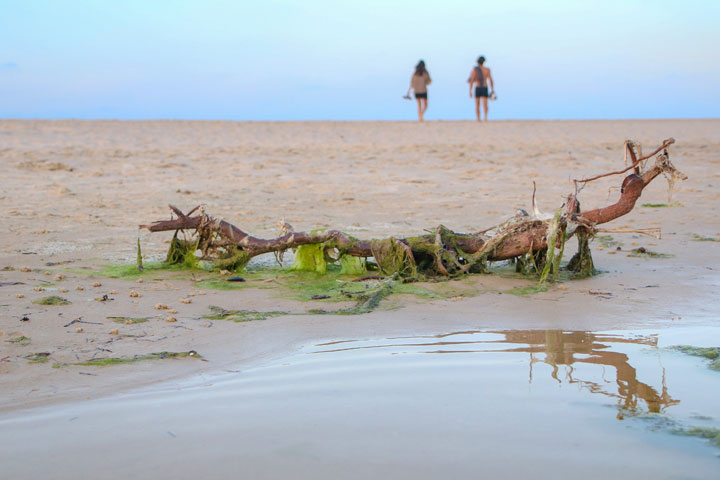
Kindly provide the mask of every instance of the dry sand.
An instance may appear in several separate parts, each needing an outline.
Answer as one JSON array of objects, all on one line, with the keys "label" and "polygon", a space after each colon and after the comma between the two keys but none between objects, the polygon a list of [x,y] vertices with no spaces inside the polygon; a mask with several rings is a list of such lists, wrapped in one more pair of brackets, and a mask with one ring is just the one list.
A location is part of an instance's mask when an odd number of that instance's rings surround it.
[{"label": "dry sand", "polygon": [[[236,123],[230,122],[0,121],[0,167],[3,228],[0,241],[0,282],[23,282],[0,287],[0,411],[92,397],[171,379],[240,368],[282,355],[304,343],[325,339],[487,328],[558,328],[570,331],[719,325],[718,241],[695,241],[693,234],[720,240],[720,221],[714,208],[720,198],[720,120],[513,122],[433,122],[422,124],[399,122]],[[557,209],[571,188],[570,180],[622,168],[624,139],[638,139],[648,151],[669,136],[677,139],[671,159],[690,179],[675,186],[672,208],[641,208],[640,203],[667,203],[668,187],[661,177],[648,186],[634,212],[608,225],[617,228],[663,227],[663,239],[615,234],[624,250],[594,248],[596,266],[606,272],[598,277],[568,283],[528,297],[497,294],[530,282],[483,275],[455,283],[469,295],[442,301],[401,300],[401,308],[358,316],[286,316],[250,323],[206,322],[208,306],[302,313],[317,306],[280,297],[274,289],[247,288],[239,291],[198,290],[190,279],[140,283],[91,275],[101,265],[133,263],[139,224],[169,217],[168,203],[187,209],[204,203],[208,213],[227,220],[257,236],[276,236],[278,219],[285,219],[298,230],[332,226],[362,238],[413,234],[442,223],[455,231],[477,230],[503,221],[520,208],[529,209],[533,180],[537,181],[539,206],[546,211]],[[178,360],[114,366],[52,368],[52,364],[187,349],[199,351],[207,361]],[[620,176],[590,184],[579,197],[585,209],[614,203]],[[163,258],[171,233],[139,232],[146,259]],[[674,257],[649,259],[627,257],[627,250],[641,246]],[[69,306],[39,306],[30,302],[54,293],[73,301]],[[152,317],[147,323],[134,325],[114,324],[108,316]],[[177,309],[177,323],[165,322],[166,313],[153,309],[160,302]],[[24,357],[34,352],[50,352],[51,362],[31,365]],[[8,340],[28,336],[32,343],[22,346]],[[48,281],[54,284],[39,292],[34,288]],[[590,290],[610,293],[602,296],[588,294]],[[113,301],[97,302],[106,293]],[[80,317],[87,323],[66,324]]]}]

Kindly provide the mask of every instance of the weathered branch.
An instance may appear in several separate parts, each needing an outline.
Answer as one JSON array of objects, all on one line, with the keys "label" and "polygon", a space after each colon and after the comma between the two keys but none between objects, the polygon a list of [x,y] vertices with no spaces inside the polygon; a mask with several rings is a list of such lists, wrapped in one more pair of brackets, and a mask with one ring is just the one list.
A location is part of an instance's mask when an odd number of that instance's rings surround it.
[{"label": "weathered branch", "polygon": [[[401,261],[419,265],[424,262],[429,265],[426,269],[445,276],[472,271],[473,265],[514,258],[548,249],[548,237],[557,238],[558,244],[576,233],[582,233],[584,242],[593,234],[597,225],[604,224],[629,213],[634,207],[644,188],[660,174],[682,179],[687,178],[675,169],[669,159],[668,147],[674,143],[674,139],[668,139],[648,157],[636,156],[633,142],[626,142],[626,152],[630,151],[632,164],[623,170],[575,181],[585,183],[607,176],[636,170],[623,179],[620,198],[614,205],[581,212],[576,193],[569,195],[564,213],[553,223],[552,219],[540,218],[536,208],[534,217],[523,213],[498,226],[475,233],[456,233],[442,226],[425,235],[397,239],[371,240],[360,240],[337,230],[310,232],[294,232],[288,224],[283,225],[284,234],[275,238],[263,239],[252,236],[227,222],[207,215],[201,209],[199,215],[190,216],[201,207],[196,207],[187,214],[170,205],[177,218],[139,226],[153,232],[187,230],[195,230],[198,234],[198,245],[207,254],[223,247],[229,255],[232,251],[241,253],[245,261],[255,256],[270,252],[280,252],[308,245],[322,245],[325,250],[336,249],[343,255],[359,257],[375,257],[382,270],[382,256],[391,251],[405,259]],[[640,173],[640,163],[657,154],[655,165]],[[566,233],[562,237],[551,231],[551,224]]]}]

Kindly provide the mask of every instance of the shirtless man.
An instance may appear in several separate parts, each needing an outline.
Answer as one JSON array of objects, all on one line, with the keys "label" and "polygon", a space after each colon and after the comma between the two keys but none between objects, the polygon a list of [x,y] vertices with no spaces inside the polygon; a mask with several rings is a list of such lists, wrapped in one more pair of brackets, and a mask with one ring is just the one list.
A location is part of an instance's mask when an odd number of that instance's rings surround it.
[{"label": "shirtless man", "polygon": [[477,121],[481,121],[480,114],[480,102],[482,98],[482,102],[484,113],[484,120],[487,121],[488,109],[488,98],[490,94],[488,90],[488,85],[490,89],[490,92],[494,91],[494,84],[490,69],[484,66],[485,58],[484,56],[480,56],[477,61],[478,66],[473,68],[469,81],[470,87],[470,98],[473,98],[473,85],[475,88],[475,108]]}]

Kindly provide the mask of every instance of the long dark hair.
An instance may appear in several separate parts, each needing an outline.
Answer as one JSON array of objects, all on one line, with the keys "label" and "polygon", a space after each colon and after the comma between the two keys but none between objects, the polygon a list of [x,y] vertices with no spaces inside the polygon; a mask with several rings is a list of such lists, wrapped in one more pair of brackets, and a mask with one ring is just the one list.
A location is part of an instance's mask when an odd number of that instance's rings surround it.
[{"label": "long dark hair", "polygon": [[415,69],[415,73],[414,75],[422,76],[426,73],[425,62],[421,59],[417,65],[416,65]]}]

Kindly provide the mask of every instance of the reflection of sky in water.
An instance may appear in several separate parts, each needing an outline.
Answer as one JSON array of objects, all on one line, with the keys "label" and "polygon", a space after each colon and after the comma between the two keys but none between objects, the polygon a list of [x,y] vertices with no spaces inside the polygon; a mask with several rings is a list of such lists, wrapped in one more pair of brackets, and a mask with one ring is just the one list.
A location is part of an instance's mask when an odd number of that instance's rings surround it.
[{"label": "reflection of sky in water", "polygon": [[720,428],[717,394],[720,389],[720,373],[707,369],[706,361],[663,348],[671,344],[691,343],[702,346],[717,336],[716,329],[676,330],[660,333],[536,331],[455,332],[441,335],[327,341],[305,347],[296,354],[242,371],[159,386],[146,391],[87,402],[43,408],[0,417],[0,431],[11,439],[0,451],[0,461],[11,478],[36,478],[53,473],[53,478],[111,478],[151,471],[162,478],[194,476],[260,478],[476,478],[480,471],[487,479],[537,475],[538,469],[552,466],[553,478],[613,478],[717,478],[720,474],[717,450],[706,440],[670,435],[671,428],[695,426]]}]

